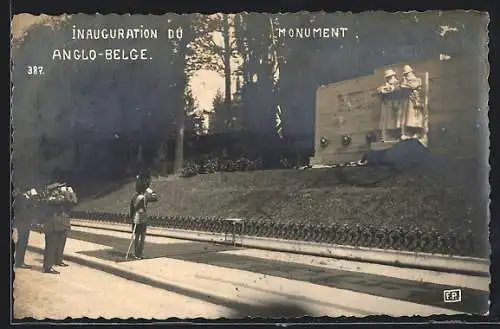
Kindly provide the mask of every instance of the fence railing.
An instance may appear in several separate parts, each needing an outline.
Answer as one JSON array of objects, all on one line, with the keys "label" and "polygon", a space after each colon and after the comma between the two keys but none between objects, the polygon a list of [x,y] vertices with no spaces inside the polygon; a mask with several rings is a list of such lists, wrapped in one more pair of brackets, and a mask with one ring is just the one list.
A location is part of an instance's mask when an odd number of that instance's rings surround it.
[{"label": "fence railing", "polygon": [[[431,253],[436,253],[449,255],[481,257],[482,249],[477,242],[485,239],[476,235],[472,231],[452,230],[441,232],[434,230],[423,231],[417,228],[406,228],[402,227],[390,228],[368,225],[357,225],[333,224],[329,225],[276,222],[259,220],[247,220],[245,224],[244,236],[251,236],[343,245],[358,247],[376,248]],[[206,217],[172,216],[151,216],[148,221],[149,225],[166,228],[218,233],[225,233],[233,229],[231,224],[221,218]],[[82,219],[120,223],[131,223],[126,214],[97,212],[74,211],[71,216],[76,219]]]}]

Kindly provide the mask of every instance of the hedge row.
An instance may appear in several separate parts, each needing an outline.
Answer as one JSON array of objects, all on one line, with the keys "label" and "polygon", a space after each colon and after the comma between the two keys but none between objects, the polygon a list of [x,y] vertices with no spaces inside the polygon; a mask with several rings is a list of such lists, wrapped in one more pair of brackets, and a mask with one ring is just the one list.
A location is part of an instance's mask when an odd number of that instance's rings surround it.
[{"label": "hedge row", "polygon": [[[218,172],[236,172],[249,171],[262,170],[264,166],[260,159],[250,159],[243,157],[235,160],[218,158],[212,158],[196,161],[187,161],[184,165],[181,172],[181,177],[192,177],[199,174],[208,174]],[[281,160],[281,168],[291,168],[291,165],[285,160]]]}]

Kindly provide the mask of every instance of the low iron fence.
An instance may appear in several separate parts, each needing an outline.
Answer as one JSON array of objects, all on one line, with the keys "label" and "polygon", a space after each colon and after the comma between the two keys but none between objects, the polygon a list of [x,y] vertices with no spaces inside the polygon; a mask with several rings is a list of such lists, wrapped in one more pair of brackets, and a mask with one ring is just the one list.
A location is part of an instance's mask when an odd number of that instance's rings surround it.
[{"label": "low iron fence", "polygon": [[[416,227],[405,227],[387,228],[378,226],[366,225],[329,224],[331,225],[299,223],[275,222],[260,220],[246,220],[243,235],[251,236],[282,239],[363,247],[443,254],[447,255],[470,256],[482,257],[480,246],[477,242],[485,239],[476,235],[470,230],[465,231],[457,229],[446,232],[441,232],[433,229],[424,231]],[[232,224],[220,218],[207,217],[171,216],[150,216],[148,223],[152,226],[175,229],[179,229],[217,233],[225,233],[232,229]],[[72,218],[127,224],[131,222],[126,214],[78,211],[73,211]]]}]

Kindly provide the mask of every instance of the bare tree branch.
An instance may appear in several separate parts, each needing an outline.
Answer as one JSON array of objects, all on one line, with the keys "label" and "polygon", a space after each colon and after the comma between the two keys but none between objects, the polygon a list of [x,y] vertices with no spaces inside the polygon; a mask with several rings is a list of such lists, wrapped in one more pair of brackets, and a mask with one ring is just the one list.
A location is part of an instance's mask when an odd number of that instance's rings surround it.
[{"label": "bare tree branch", "polygon": [[237,40],[236,42],[236,38],[234,39],[230,42],[230,48],[231,50],[235,50],[234,48],[236,44]]},{"label": "bare tree branch", "polygon": [[223,57],[225,52],[224,48],[216,44],[213,38],[209,38],[209,41],[210,47],[214,54],[219,56]]}]

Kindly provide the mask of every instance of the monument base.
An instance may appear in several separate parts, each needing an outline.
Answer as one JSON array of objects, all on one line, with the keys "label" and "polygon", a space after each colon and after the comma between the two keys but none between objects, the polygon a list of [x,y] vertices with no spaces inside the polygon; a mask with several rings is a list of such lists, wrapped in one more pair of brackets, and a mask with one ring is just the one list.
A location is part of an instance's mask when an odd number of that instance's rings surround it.
[{"label": "monument base", "polygon": [[400,141],[395,140],[395,141],[376,142],[370,144],[370,148],[371,150],[378,151],[387,149],[391,148]]}]

